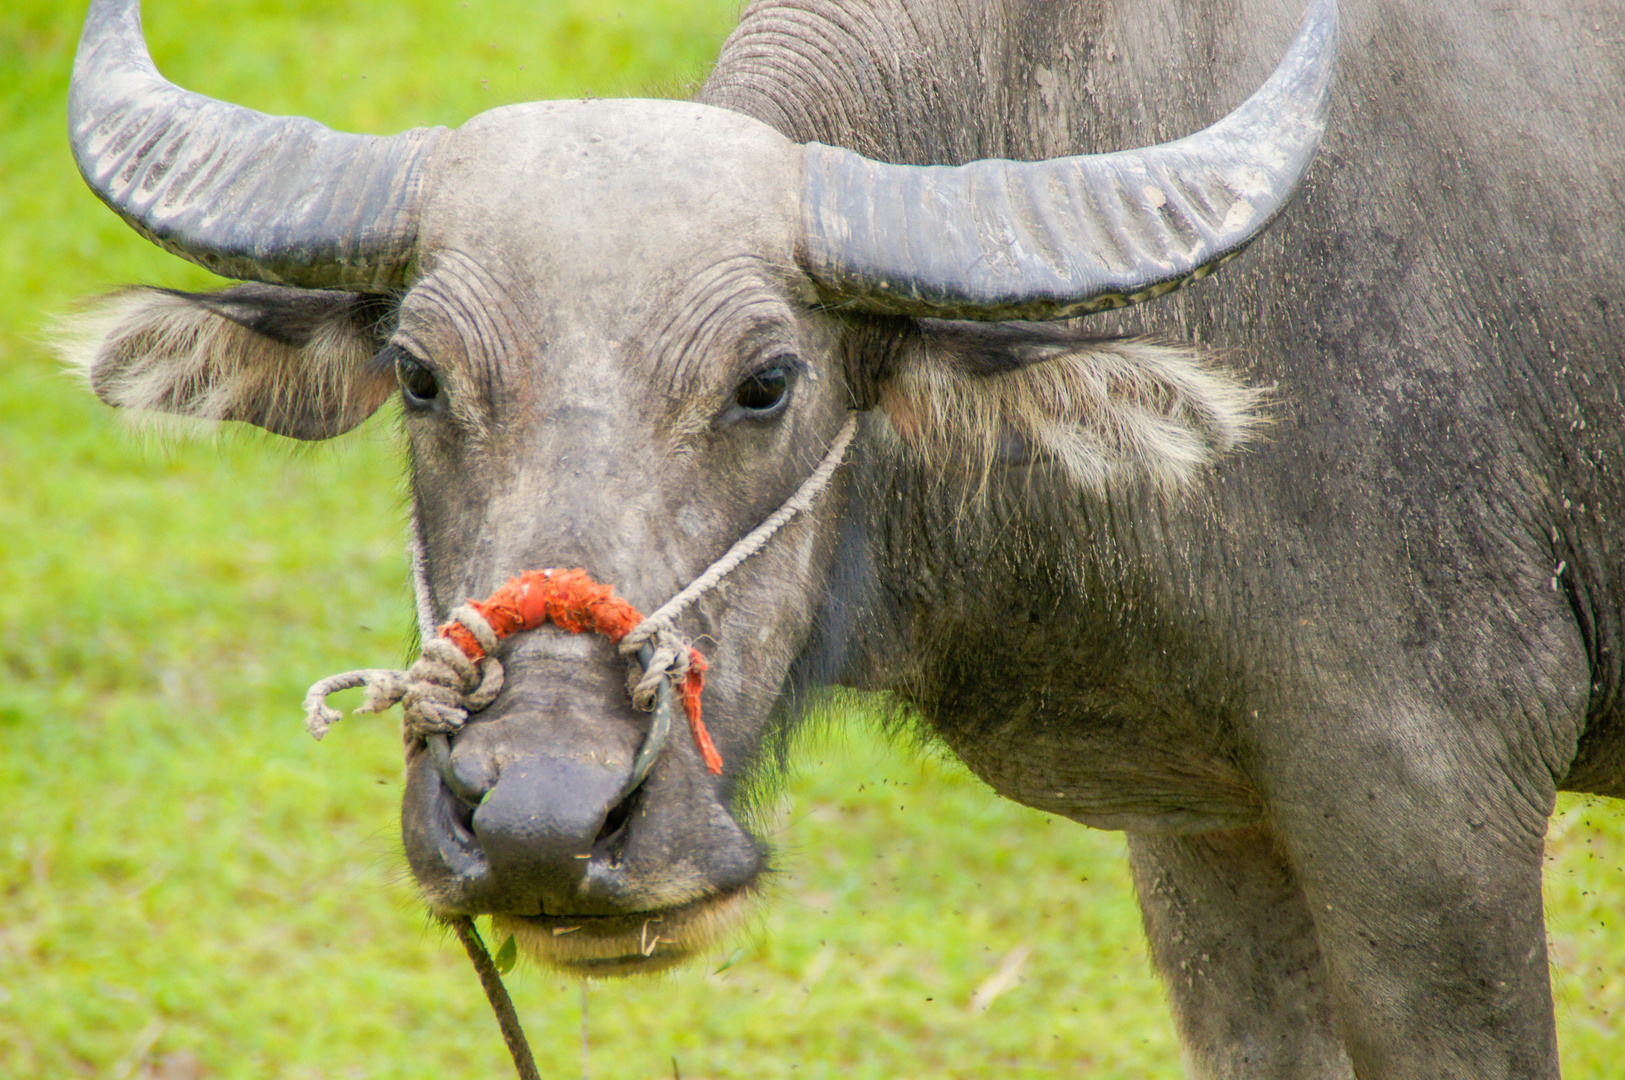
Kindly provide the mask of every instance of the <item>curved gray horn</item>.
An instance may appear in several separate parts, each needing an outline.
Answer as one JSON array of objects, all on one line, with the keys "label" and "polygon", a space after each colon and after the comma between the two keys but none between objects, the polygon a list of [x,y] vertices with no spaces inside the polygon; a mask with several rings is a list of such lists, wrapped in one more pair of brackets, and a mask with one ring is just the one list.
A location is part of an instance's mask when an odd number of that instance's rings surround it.
[{"label": "curved gray horn", "polygon": [[826,299],[845,307],[876,313],[983,320],[1066,318],[1152,299],[1206,274],[1241,251],[1284,209],[1309,169],[1324,129],[1337,37],[1336,0],[1313,0],[1288,54],[1266,84],[1224,120],[1188,138],[1144,149],[1030,162],[986,160],[959,166],[902,166],[879,163],[840,148],[807,144],[800,262]]},{"label": "curved gray horn", "polygon": [[425,162],[444,129],[418,129],[388,138],[338,133],[306,118],[269,116],[177,88],[157,73],[142,37],[138,0],[92,0],[76,56],[69,98],[70,137],[79,169],[94,192],[135,229],[168,250],[224,276],[277,284],[381,290],[401,285],[412,258]]}]

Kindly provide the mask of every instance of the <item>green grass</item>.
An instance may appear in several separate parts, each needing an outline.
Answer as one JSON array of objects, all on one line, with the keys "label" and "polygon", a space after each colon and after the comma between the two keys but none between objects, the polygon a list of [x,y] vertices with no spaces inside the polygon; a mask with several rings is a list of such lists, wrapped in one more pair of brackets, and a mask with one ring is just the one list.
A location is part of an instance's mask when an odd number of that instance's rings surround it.
[{"label": "green grass", "polygon": [[[94,291],[129,280],[201,288],[209,276],[142,243],[86,192],[69,159],[61,118],[79,5],[10,0],[0,18],[0,661],[0,1077],[344,1077],[504,1076],[509,1068],[473,976],[455,943],[428,926],[405,873],[395,826],[401,773],[393,718],[344,723],[319,747],[301,733],[298,702],[308,681],[333,670],[400,660],[409,632],[399,446],[391,415],[315,451],[238,433],[168,447],[135,436],[56,368],[37,342],[46,318]],[[854,721],[849,731],[810,748],[775,837],[785,853],[773,903],[750,934],[697,968],[658,979],[590,986],[589,1038],[593,1076],[682,1077],[1178,1077],[1171,1025],[1148,967],[1117,838],[1000,802],[956,766],[893,749]],[[304,112],[342,129],[382,132],[460,120],[494,104],[545,96],[680,93],[700,77],[733,18],[732,3],[420,3],[387,13],[360,1],[263,3],[154,0],[145,16],[158,63],[181,84],[270,111]],[[1625,998],[1625,817],[1618,806],[1567,801],[1554,825],[1549,880],[1551,943],[1568,1075],[1599,1078],[1616,1073]],[[546,1076],[580,1072],[581,1016],[577,984],[523,969],[511,982]],[[1025,949],[1018,980],[983,1013],[968,1008],[978,989]]]}]

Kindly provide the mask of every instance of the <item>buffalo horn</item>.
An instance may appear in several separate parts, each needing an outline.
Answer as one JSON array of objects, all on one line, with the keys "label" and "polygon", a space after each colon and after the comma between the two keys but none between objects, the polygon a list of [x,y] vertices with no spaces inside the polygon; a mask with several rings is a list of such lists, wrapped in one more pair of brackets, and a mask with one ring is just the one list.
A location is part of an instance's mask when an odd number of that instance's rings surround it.
[{"label": "buffalo horn", "polygon": [[1282,212],[1305,176],[1324,130],[1337,37],[1336,0],[1313,0],[1288,54],[1265,85],[1225,119],[1188,138],[1143,149],[1029,162],[982,160],[959,166],[905,166],[880,163],[843,149],[807,144],[800,262],[827,301],[845,308],[884,314],[986,320],[1067,318],[1153,299],[1207,274],[1242,250]]},{"label": "buffalo horn", "polygon": [[305,287],[386,290],[402,284],[412,258],[424,164],[444,129],[417,129],[389,138],[338,133],[306,118],[270,116],[177,88],[157,73],[143,39],[138,0],[92,0],[76,56],[69,99],[70,138],[80,171],[94,192],[136,230],[164,248],[225,277]]}]

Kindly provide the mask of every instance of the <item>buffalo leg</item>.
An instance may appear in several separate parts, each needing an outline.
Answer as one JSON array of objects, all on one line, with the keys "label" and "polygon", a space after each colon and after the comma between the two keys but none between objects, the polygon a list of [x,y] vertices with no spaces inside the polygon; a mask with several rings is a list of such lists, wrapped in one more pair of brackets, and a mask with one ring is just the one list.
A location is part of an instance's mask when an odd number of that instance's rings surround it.
[{"label": "buffalo leg", "polygon": [[1357,1076],[1374,1080],[1469,1078],[1473,1080],[1553,1080],[1558,1074],[1540,884],[1546,815],[1555,796],[1551,776],[1531,767],[1516,779],[1485,766],[1460,767],[1483,752],[1467,745],[1431,745],[1413,728],[1407,743],[1349,722],[1336,746],[1322,747],[1336,759],[1279,773],[1272,780],[1271,820],[1308,902],[1338,1023]]},{"label": "buffalo leg", "polygon": [[1128,834],[1131,866],[1155,965],[1168,988],[1191,1076],[1204,1080],[1329,1080],[1353,1075],[1335,1026],[1314,924],[1293,871],[1265,828],[1194,835]]}]

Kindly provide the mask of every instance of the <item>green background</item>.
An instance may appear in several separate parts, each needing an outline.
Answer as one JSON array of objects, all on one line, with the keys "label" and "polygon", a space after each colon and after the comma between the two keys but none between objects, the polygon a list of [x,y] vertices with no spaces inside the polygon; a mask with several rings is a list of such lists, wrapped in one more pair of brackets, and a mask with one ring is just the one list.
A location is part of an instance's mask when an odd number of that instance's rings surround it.
[{"label": "green background", "polygon": [[[345,722],[319,747],[301,732],[298,702],[309,681],[338,669],[400,663],[410,638],[400,440],[392,408],[336,443],[310,449],[235,430],[172,442],[130,432],[55,364],[41,344],[47,324],[84,297],[129,281],[206,288],[209,276],[144,244],[88,194],[73,169],[64,137],[64,98],[81,7],[42,0],[8,0],[0,14],[0,1013],[0,1077],[394,1077],[511,1075],[492,1020],[459,948],[426,921],[405,869],[395,826],[401,776],[394,717]],[[877,737],[857,701],[808,740],[773,837],[784,853],[772,904],[740,940],[691,970],[651,979],[589,985],[587,1040],[594,1077],[1179,1077],[1181,1066],[1160,990],[1150,975],[1118,838],[1001,802],[954,764]],[[561,3],[155,0],[145,17],[157,61],[181,85],[271,112],[304,113],[341,129],[379,133],[462,120],[490,106],[548,96],[685,95],[696,85],[736,14],[732,3]],[[1565,800],[1551,832],[1548,887],[1551,951],[1568,1076],[1619,1076],[1625,1008],[1625,816],[1620,806]],[[583,1064],[580,984],[523,968],[509,979],[545,1075],[579,1075]],[[972,1000],[1004,983],[985,1011]]]}]

